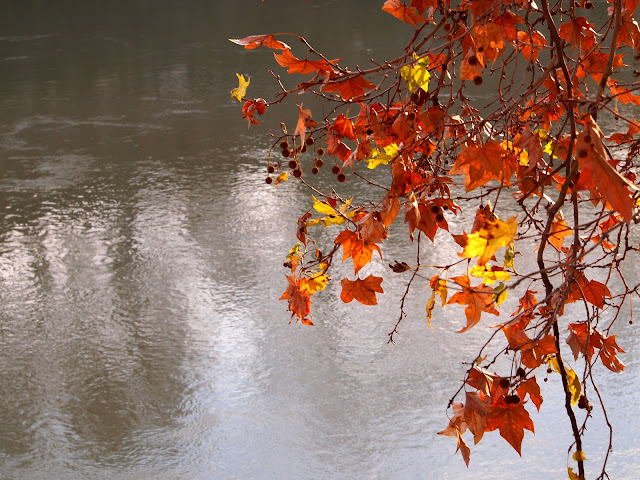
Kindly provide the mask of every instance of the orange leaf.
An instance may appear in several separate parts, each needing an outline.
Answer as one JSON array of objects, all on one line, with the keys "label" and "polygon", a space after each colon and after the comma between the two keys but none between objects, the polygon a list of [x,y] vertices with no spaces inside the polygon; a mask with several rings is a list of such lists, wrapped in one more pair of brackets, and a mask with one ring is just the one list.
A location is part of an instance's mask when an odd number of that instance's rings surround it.
[{"label": "orange leaf", "polygon": [[587,189],[597,196],[603,197],[607,207],[612,209],[621,214],[628,224],[631,220],[633,209],[633,200],[628,188],[638,191],[638,188],[623,177],[618,172],[609,162],[606,148],[603,143],[604,135],[592,117],[588,115],[585,121],[586,129],[578,135],[576,150],[580,169],[580,177],[576,189]]},{"label": "orange leaf", "polygon": [[552,223],[550,231],[550,236],[548,237],[548,241],[556,250],[561,251],[563,243],[565,237],[573,235],[573,230],[569,228],[561,213],[557,215]]},{"label": "orange leaf", "polygon": [[590,50],[595,44],[595,32],[591,23],[589,23],[585,17],[577,17],[561,25],[558,32],[561,38],[562,38],[573,48],[578,48],[578,50],[583,51]]},{"label": "orange leaf", "polygon": [[356,140],[356,137],[354,133],[353,123],[348,119],[341,113],[336,119],[331,127],[336,133],[339,138],[346,137],[352,140]]},{"label": "orange leaf", "polygon": [[381,286],[382,278],[371,275],[363,280],[357,277],[355,281],[348,280],[347,277],[341,280],[342,287],[341,298],[344,303],[349,303],[354,299],[365,305],[376,305],[377,303],[376,292],[381,293],[385,293]]},{"label": "orange leaf", "polygon": [[299,118],[294,132],[294,136],[299,134],[301,138],[301,145],[304,145],[305,140],[306,136],[307,127],[313,127],[317,126],[317,122],[312,119],[312,113],[310,109],[302,109],[302,105],[298,105],[299,111]]},{"label": "orange leaf", "polygon": [[517,392],[521,399],[524,400],[526,395],[528,394],[531,400],[536,406],[536,407],[539,412],[543,399],[540,393],[540,388],[535,377],[535,376],[521,382],[517,388]]},{"label": "orange leaf", "polygon": [[583,299],[601,309],[604,305],[605,297],[610,297],[611,294],[607,286],[595,280],[587,280],[584,275],[580,275],[572,285],[567,298],[566,303],[570,303],[582,299]]},{"label": "orange leaf", "polygon": [[392,15],[400,20],[410,24],[410,25],[415,26],[426,21],[426,19],[413,8],[405,5],[399,0],[387,0],[383,6],[382,10]]},{"label": "orange leaf", "polygon": [[502,146],[500,142],[491,140],[480,146],[471,145],[464,146],[450,170],[449,174],[463,174],[466,176],[465,181],[465,188],[467,192],[485,184],[492,180],[497,180],[504,184],[509,185],[509,181],[516,169],[518,164],[516,157]]},{"label": "orange leaf", "polygon": [[311,305],[311,293],[307,290],[302,288],[301,281],[297,279],[293,276],[286,276],[288,282],[288,286],[286,290],[279,299],[282,300],[288,300],[289,305],[289,309],[292,313],[291,318],[295,316],[304,324],[313,325],[309,317]]},{"label": "orange leaf", "polygon": [[382,259],[382,254],[378,246],[372,242],[366,242],[361,239],[356,232],[349,230],[344,230],[335,238],[334,243],[342,244],[343,250],[343,262],[350,257],[353,259],[355,273],[357,274],[362,267],[371,261],[373,252],[373,250],[377,250]]},{"label": "orange leaf", "polygon": [[468,305],[465,309],[465,314],[467,318],[467,325],[456,333],[462,333],[468,330],[477,324],[480,320],[482,311],[496,315],[500,314],[495,308],[493,300],[494,290],[489,286],[482,284],[471,288],[468,276],[464,275],[450,279],[462,287],[463,291],[455,293],[446,304],[459,303],[457,304]]},{"label": "orange leaf", "polygon": [[367,80],[362,75],[358,75],[354,77],[349,77],[343,80],[328,82],[324,88],[325,92],[338,92],[344,100],[349,100],[364,96],[366,92],[365,89],[371,89],[375,88],[375,85]]},{"label": "orange leaf", "polygon": [[603,337],[599,331],[590,329],[587,323],[584,322],[569,324],[568,328],[571,332],[566,342],[570,347],[576,361],[581,353],[590,361],[592,356],[594,353],[594,347],[601,348]]},{"label": "orange leaf", "polygon": [[602,346],[600,352],[600,358],[604,366],[614,372],[619,373],[626,367],[617,357],[617,352],[625,353],[625,351],[618,346],[615,339],[616,335],[612,335],[602,340]]},{"label": "orange leaf", "polygon": [[485,431],[486,419],[491,400],[489,396],[475,392],[466,392],[465,398],[464,417],[469,429],[474,434],[474,443],[477,444],[482,438]]},{"label": "orange leaf", "polygon": [[487,418],[486,431],[491,431],[499,428],[500,435],[521,455],[521,445],[524,435],[524,428],[534,433],[534,425],[528,413],[525,409],[522,403],[515,405],[507,405],[504,400],[490,407]]},{"label": "orange leaf", "polygon": [[291,48],[288,45],[280,41],[275,39],[273,35],[269,34],[270,35],[254,35],[250,36],[240,39],[228,39],[232,42],[239,45],[244,46],[245,49],[255,49],[264,46],[273,49],[277,49],[286,50]]},{"label": "orange leaf", "polygon": [[[322,59],[313,61],[306,59],[302,60],[297,58],[291,53],[290,49],[286,49],[280,54],[274,53],[274,56],[277,62],[283,67],[288,68],[288,73],[290,74],[294,73],[307,74],[317,72],[324,75],[334,71],[333,66],[328,62]],[[338,61],[337,59],[330,62],[334,63]]]}]

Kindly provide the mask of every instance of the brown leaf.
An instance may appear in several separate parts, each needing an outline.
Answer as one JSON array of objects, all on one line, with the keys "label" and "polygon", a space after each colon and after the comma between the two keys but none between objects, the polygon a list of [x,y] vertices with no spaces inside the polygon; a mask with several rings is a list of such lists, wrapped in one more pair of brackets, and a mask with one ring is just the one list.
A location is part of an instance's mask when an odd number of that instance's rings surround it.
[{"label": "brown leaf", "polygon": [[280,54],[274,53],[274,56],[279,65],[288,69],[288,74],[297,73],[304,74],[317,73],[324,75],[334,71],[334,68],[331,64],[339,61],[339,59],[333,60],[330,63],[323,59],[313,61],[306,59],[299,59],[291,53],[290,49],[286,49]]},{"label": "brown leaf", "polygon": [[341,298],[344,303],[349,303],[354,299],[365,305],[376,305],[377,303],[376,292],[381,293],[385,293],[381,286],[382,278],[371,275],[364,280],[357,278],[354,282],[345,278],[341,281],[342,287]]}]

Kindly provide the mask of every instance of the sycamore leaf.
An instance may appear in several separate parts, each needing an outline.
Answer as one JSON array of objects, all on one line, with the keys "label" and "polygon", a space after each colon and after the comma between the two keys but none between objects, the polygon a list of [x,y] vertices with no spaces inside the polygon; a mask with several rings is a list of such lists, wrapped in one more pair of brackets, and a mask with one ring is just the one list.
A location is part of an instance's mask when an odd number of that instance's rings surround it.
[{"label": "sycamore leaf", "polygon": [[456,303],[466,305],[465,312],[467,320],[467,325],[456,333],[461,333],[465,332],[477,324],[480,320],[482,311],[496,315],[499,315],[499,311],[495,309],[493,298],[494,290],[490,287],[483,284],[473,287],[471,287],[468,276],[464,275],[450,279],[462,287],[462,292],[456,292],[449,300],[446,304],[451,304]]},{"label": "sycamore leaf", "polygon": [[589,23],[585,17],[576,17],[561,25],[558,31],[560,37],[564,39],[571,48],[583,51],[590,50],[595,43],[595,37],[596,33],[591,23]]},{"label": "sycamore leaf", "polygon": [[586,456],[583,451],[579,450],[577,450],[572,456],[573,460],[578,461],[585,461],[587,460]]},{"label": "sycamore leaf", "polygon": [[510,274],[499,267],[493,267],[489,268],[485,265],[482,266],[478,265],[471,268],[468,273],[472,276],[476,278],[483,278],[483,283],[487,285],[493,285],[497,281],[501,281],[501,282],[510,280],[511,278]]},{"label": "sycamore leaf", "polygon": [[465,175],[465,188],[467,192],[485,184],[492,180],[496,180],[508,186],[511,177],[516,170],[518,165],[518,161],[515,155],[511,152],[505,149],[500,142],[491,140],[480,146],[470,145],[463,146],[461,150],[449,172],[451,174],[461,174]]},{"label": "sycamore leaf", "polygon": [[615,339],[617,335],[612,335],[602,340],[602,346],[600,352],[600,358],[604,366],[614,372],[619,373],[626,367],[616,356],[618,352],[625,353],[623,349],[618,346]]},{"label": "sycamore leaf", "polygon": [[312,119],[312,113],[310,109],[302,109],[302,105],[298,105],[299,112],[299,116],[295,131],[293,136],[300,135],[300,141],[302,146],[305,143],[307,127],[313,127],[317,126],[317,122]]},{"label": "sycamore leaf", "polygon": [[228,39],[232,42],[239,45],[244,46],[245,49],[255,49],[264,46],[273,49],[277,49],[286,50],[291,48],[285,43],[275,39],[273,35],[269,34],[270,35],[254,35],[250,36],[240,39]]},{"label": "sycamore leaf", "polygon": [[277,177],[274,183],[274,186],[276,186],[285,181],[288,179],[288,175],[287,172],[283,172]]},{"label": "sycamore leaf", "polygon": [[487,415],[491,402],[491,398],[490,397],[479,392],[465,392],[465,398],[464,417],[468,427],[474,436],[474,443],[477,444],[483,437],[485,430]]},{"label": "sycamore leaf", "polygon": [[466,246],[460,256],[466,258],[471,258],[478,257],[478,265],[483,266],[491,259],[499,248],[503,247],[507,247],[514,241],[517,230],[517,224],[516,217],[512,217],[505,222],[499,219],[487,220],[483,228],[476,232],[468,235]]},{"label": "sycamore leaf", "polygon": [[448,289],[446,280],[438,277],[439,276],[435,275],[430,279],[430,286],[432,289],[432,294],[427,303],[426,309],[428,320],[428,325],[431,326],[431,322],[436,300],[436,294],[439,294],[442,302],[443,307],[446,303],[448,293]]},{"label": "sycamore leaf", "polygon": [[336,92],[340,94],[343,100],[351,100],[365,95],[367,89],[372,89],[376,86],[361,75],[353,77],[349,77],[343,80],[335,81],[329,81],[324,88],[324,92]]},{"label": "sycamore leaf", "polygon": [[543,399],[540,393],[540,388],[535,377],[532,377],[528,379],[521,382],[517,388],[517,392],[521,399],[524,400],[527,394],[536,407],[538,411],[540,411],[540,407],[543,401]]},{"label": "sycamore leaf", "polygon": [[424,57],[420,58],[417,54],[414,53],[413,58],[414,64],[403,66],[400,71],[401,76],[407,85],[409,90],[413,93],[420,87],[426,93],[428,90],[429,81],[431,76],[428,70],[429,62],[428,57]]},{"label": "sycamore leaf", "polygon": [[239,82],[239,86],[231,91],[231,97],[236,99],[241,102],[246,94],[247,87],[250,85],[250,78],[251,77],[247,76],[247,80],[245,80],[243,75],[236,73]]},{"label": "sycamore leaf", "polygon": [[[568,384],[571,395],[571,403],[575,406],[578,402],[581,395],[581,384],[577,374],[576,374],[574,370],[565,363],[564,364],[565,370]],[[560,369],[558,361],[555,354],[548,358],[548,364],[558,373],[560,373]]]},{"label": "sycamore leaf", "polygon": [[342,245],[343,249],[343,262],[350,257],[353,259],[355,273],[357,274],[362,267],[372,261],[373,250],[377,250],[382,260],[382,254],[380,249],[375,242],[365,242],[356,232],[349,230],[343,230],[336,238],[333,242]]},{"label": "sycamore leaf", "polygon": [[515,405],[508,405],[503,401],[491,406],[487,416],[486,431],[491,431],[499,428],[500,435],[521,455],[521,444],[524,437],[524,428],[534,433],[534,425],[528,413],[525,409],[522,403]]},{"label": "sycamore leaf", "polygon": [[402,21],[408,23],[414,27],[421,23],[425,22],[426,18],[419,14],[414,8],[406,6],[401,0],[388,0],[383,4],[382,10],[392,15]]},{"label": "sycamore leaf", "polygon": [[393,160],[398,156],[399,148],[395,143],[393,143],[385,147],[384,147],[382,153],[377,149],[372,150],[371,158],[367,160],[369,169],[374,169],[378,166],[382,164],[386,165]]},{"label": "sycamore leaf", "polygon": [[561,251],[565,237],[574,235],[573,230],[569,227],[564,219],[562,212],[560,212],[555,218],[550,228],[548,241],[557,251]]},{"label": "sycamore leaf", "polygon": [[291,53],[290,49],[286,49],[280,54],[274,53],[274,56],[279,65],[288,69],[288,74],[297,73],[303,74],[318,73],[322,75],[326,75],[334,71],[332,64],[338,62],[340,59],[331,60],[331,64],[324,59],[312,61],[307,59],[299,59]]},{"label": "sycamore leaf", "polygon": [[311,300],[311,293],[309,290],[302,288],[301,280],[296,279],[294,275],[286,276],[288,282],[288,286],[286,290],[279,299],[282,300],[288,300],[289,306],[289,310],[292,312],[291,317],[296,316],[303,324],[314,325],[308,317],[310,316]]},{"label": "sycamore leaf", "polygon": [[597,196],[602,196],[606,206],[621,214],[628,224],[631,220],[633,209],[633,199],[628,188],[637,192],[638,188],[618,173],[616,169],[609,163],[607,150],[603,142],[604,135],[592,117],[588,116],[585,121],[586,129],[578,135],[576,150],[580,169],[580,176],[576,190],[587,189]]},{"label": "sycamore leaf", "polygon": [[333,225],[340,225],[346,222],[348,219],[353,218],[357,211],[358,210],[347,211],[351,203],[352,199],[347,199],[341,206],[336,209],[328,202],[318,200],[315,196],[312,196],[314,201],[313,208],[318,212],[325,215],[323,218],[315,219],[306,222],[306,226],[313,226],[321,223],[326,227]]},{"label": "sycamore leaf", "polygon": [[356,278],[356,280],[352,281],[345,278],[341,281],[342,286],[341,299],[344,303],[349,303],[354,299],[365,305],[376,305],[377,303],[376,292],[381,293],[385,293],[381,286],[382,278],[371,275],[364,279]]}]

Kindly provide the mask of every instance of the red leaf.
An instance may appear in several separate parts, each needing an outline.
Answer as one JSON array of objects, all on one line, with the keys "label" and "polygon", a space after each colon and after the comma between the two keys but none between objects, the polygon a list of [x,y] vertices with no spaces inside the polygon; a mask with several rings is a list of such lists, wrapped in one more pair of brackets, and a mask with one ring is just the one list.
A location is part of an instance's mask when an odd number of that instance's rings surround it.
[{"label": "red leaf", "polygon": [[254,35],[250,36],[240,39],[228,39],[234,43],[245,47],[245,49],[255,49],[264,46],[273,49],[278,49],[285,50],[291,48],[285,43],[275,39],[273,35],[269,34],[267,35]]},{"label": "red leaf", "polygon": [[364,280],[357,278],[354,282],[345,278],[341,281],[342,287],[341,298],[344,303],[349,303],[354,299],[365,305],[376,305],[377,303],[376,292],[381,293],[385,293],[381,286],[382,278],[371,275]]},{"label": "red leaf", "polygon": [[415,26],[426,21],[426,19],[413,8],[407,6],[399,0],[387,0],[383,6],[382,10],[392,15],[400,20],[410,24],[410,25]]},{"label": "red leaf", "polygon": [[341,113],[336,119],[331,127],[336,133],[339,138],[345,137],[352,140],[356,140],[356,135],[355,137],[353,123],[348,119]]},{"label": "red leaf", "polygon": [[528,394],[531,400],[536,406],[536,407],[539,412],[543,399],[540,393],[540,388],[535,377],[532,377],[528,379],[520,383],[520,384],[517,388],[517,392],[521,399],[524,400],[526,395]]},{"label": "red leaf", "polygon": [[516,157],[510,152],[505,149],[499,142],[491,140],[480,146],[471,145],[469,146],[464,146],[450,170],[450,174],[465,174],[465,189],[468,192],[493,180],[499,181],[509,186],[509,181],[516,169],[518,164]]}]

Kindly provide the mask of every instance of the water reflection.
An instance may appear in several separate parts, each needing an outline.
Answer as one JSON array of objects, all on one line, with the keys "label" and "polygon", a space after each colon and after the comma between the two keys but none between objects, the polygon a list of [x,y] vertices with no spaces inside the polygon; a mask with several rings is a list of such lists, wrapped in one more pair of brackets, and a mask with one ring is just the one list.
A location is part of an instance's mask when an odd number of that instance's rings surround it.
[{"label": "water reflection", "polygon": [[[0,60],[3,66],[0,101],[0,459],[0,477],[32,479],[319,478],[487,478],[522,469],[524,478],[538,478],[540,457],[548,460],[549,477],[567,467],[563,451],[569,440],[555,426],[565,419],[553,403],[559,385],[551,378],[542,415],[536,419],[537,438],[527,434],[522,461],[495,435],[477,447],[470,472],[454,457],[450,441],[433,435],[446,424],[444,407],[464,370],[460,358],[472,356],[485,331],[470,332],[462,345],[450,325],[458,320],[436,315],[433,334],[424,323],[425,288],[411,294],[398,346],[388,347],[385,336],[397,319],[397,296],[404,279],[389,276],[377,311],[338,302],[338,286],[331,285],[314,307],[315,329],[287,325],[285,306],[276,300],[283,290],[282,257],[294,241],[292,226],[310,196],[293,181],[273,189],[264,186],[265,131],[247,131],[229,94],[237,70],[251,74],[254,91],[272,87],[264,74],[272,57],[229,47],[226,39],[266,31],[299,30],[327,53],[346,51],[349,60],[363,62],[374,53],[382,58],[397,49],[387,38],[403,38],[408,29],[379,12],[363,17],[352,14],[366,2],[257,2],[249,11],[246,3],[117,1],[104,3],[68,2],[58,5],[35,1],[13,2],[0,19]],[[638,419],[625,419],[637,381],[637,346],[630,341],[634,326],[622,325],[629,375],[604,379],[625,388],[608,402],[619,413],[615,477],[624,479],[636,450],[631,444]],[[385,260],[413,258],[414,250],[399,241],[400,224],[384,249]],[[437,250],[425,244],[422,258],[431,261],[457,248],[441,239]],[[462,230],[467,219],[451,219],[452,229]],[[363,193],[348,181],[346,195]],[[380,275],[385,265],[366,267]],[[592,434],[602,438],[602,420]],[[590,439],[601,451],[604,440]],[[336,234],[326,229],[327,242]]]}]

